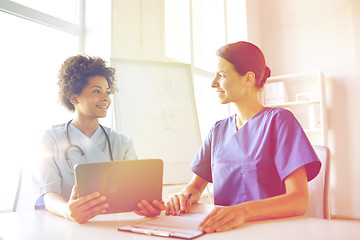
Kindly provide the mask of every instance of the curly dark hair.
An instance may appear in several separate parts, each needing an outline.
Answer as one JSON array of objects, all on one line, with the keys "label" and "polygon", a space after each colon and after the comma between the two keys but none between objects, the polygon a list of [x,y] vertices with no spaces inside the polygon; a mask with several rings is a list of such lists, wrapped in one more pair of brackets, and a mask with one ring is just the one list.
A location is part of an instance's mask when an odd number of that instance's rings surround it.
[{"label": "curly dark hair", "polygon": [[107,81],[112,95],[117,91],[116,85],[115,74],[115,69],[111,67],[107,67],[105,61],[99,57],[92,57],[85,55],[77,55],[68,58],[61,66],[58,76],[59,96],[60,103],[70,111],[75,111],[74,105],[70,102],[69,98],[75,94],[80,94],[85,86],[88,84],[88,78],[95,76],[103,76]]}]

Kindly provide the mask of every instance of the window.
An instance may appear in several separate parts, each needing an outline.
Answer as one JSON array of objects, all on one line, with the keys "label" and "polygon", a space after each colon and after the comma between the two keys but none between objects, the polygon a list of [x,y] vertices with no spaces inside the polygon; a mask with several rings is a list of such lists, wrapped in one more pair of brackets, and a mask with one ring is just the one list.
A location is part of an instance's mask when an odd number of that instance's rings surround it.
[{"label": "window", "polygon": [[28,7],[39,11],[58,18],[68,21],[72,23],[78,23],[79,21],[78,13],[79,11],[79,6],[78,8],[79,2],[76,0],[50,0],[52,1],[46,0],[12,0],[10,1],[15,2]]},{"label": "window", "polygon": [[190,38],[190,16],[189,1],[183,0],[165,0],[165,49],[166,57],[173,59],[180,62],[187,63],[191,63]]},{"label": "window", "polygon": [[0,189],[4,193],[0,199],[0,211],[9,211],[12,207],[17,186],[19,169],[32,163],[31,156],[33,137],[40,130],[55,124],[64,122],[70,118],[70,113],[58,104],[57,87],[57,74],[62,63],[67,57],[79,53],[79,34],[64,30],[59,30],[59,25],[55,28],[51,27],[51,21],[40,24],[35,20],[31,21],[32,9],[3,1],[0,6],[0,23],[7,23],[1,26],[0,50],[1,54],[0,63],[2,69],[1,80],[2,93],[0,95],[2,106],[1,110],[3,131],[1,135],[0,182]]},{"label": "window", "polygon": [[226,43],[225,21],[224,2],[223,0],[193,0],[192,3],[193,22],[192,20],[193,28],[193,50],[194,66],[211,72],[212,71],[215,58],[215,53],[218,48]]},{"label": "window", "polygon": [[210,128],[216,120],[227,117],[231,112],[230,106],[217,104],[218,100],[211,88],[212,73],[216,57],[216,50],[221,46],[227,43],[247,40],[246,4],[246,0],[164,0],[165,32],[165,49],[166,57],[185,63],[190,63],[192,66],[192,77],[194,85],[195,97],[201,135],[203,139],[207,134]]}]

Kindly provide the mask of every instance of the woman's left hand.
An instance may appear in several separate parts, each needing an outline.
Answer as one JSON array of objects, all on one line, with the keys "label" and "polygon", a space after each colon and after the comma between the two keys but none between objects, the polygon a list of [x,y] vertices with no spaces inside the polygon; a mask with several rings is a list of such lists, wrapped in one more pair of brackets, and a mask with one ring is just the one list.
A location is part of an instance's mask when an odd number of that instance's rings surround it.
[{"label": "woman's left hand", "polygon": [[146,200],[141,200],[137,205],[139,209],[140,210],[136,210],[133,212],[139,215],[149,217],[153,217],[159,215],[162,211],[166,210],[166,208],[163,201],[159,202],[158,200],[153,200],[152,204],[148,203]]},{"label": "woman's left hand", "polygon": [[204,220],[199,226],[199,230],[207,233],[216,232],[220,232],[230,230],[238,227],[242,225],[246,222],[246,216],[244,208],[240,205],[236,205],[234,206],[222,207],[218,207],[213,210]]}]

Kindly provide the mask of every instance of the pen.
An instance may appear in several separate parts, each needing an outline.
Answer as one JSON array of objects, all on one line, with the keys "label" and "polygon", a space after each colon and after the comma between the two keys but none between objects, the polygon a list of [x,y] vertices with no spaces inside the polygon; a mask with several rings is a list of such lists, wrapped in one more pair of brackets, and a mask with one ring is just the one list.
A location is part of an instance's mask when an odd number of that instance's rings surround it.
[{"label": "pen", "polygon": [[[192,195],[192,193],[189,193],[188,195],[187,193],[185,205],[187,205],[187,203],[191,197]],[[181,212],[181,213],[185,213],[185,210],[184,210],[182,211]]]},{"label": "pen", "polygon": [[189,193],[188,195],[187,193],[186,199],[187,197],[187,201],[191,198],[192,194],[193,193]]}]

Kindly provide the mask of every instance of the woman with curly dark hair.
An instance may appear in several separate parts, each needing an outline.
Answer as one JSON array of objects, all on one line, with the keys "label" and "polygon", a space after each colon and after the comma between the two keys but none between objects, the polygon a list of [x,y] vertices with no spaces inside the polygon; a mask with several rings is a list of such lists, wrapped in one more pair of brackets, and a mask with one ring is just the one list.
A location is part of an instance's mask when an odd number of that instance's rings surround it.
[{"label": "woman with curly dark hair", "polygon": [[[40,138],[41,154],[39,158],[39,164],[34,175],[34,180],[38,198],[34,208],[39,209],[45,208],[51,212],[76,222],[83,223],[97,215],[105,213],[108,207],[105,196],[94,193],[78,197],[74,176],[74,167],[77,163],[88,162],[94,162],[116,160],[133,160],[137,158],[131,138],[106,127],[100,125],[98,119],[106,117],[111,101],[110,95],[117,91],[114,77],[115,69],[106,66],[106,62],[98,57],[93,57],[78,55],[68,58],[62,65],[58,74],[59,96],[61,104],[74,114],[74,119],[64,124],[56,125],[42,133]],[[140,212],[144,209],[156,216],[159,212],[147,203],[140,204]]]}]

